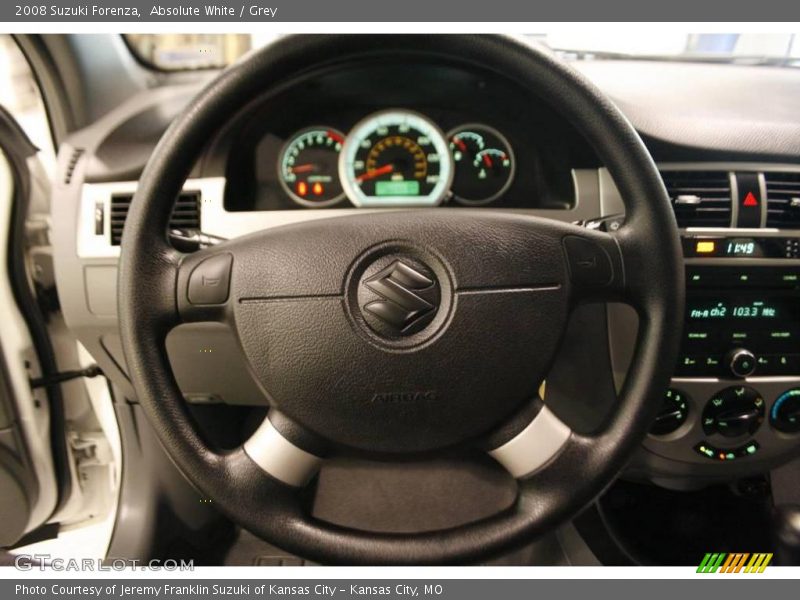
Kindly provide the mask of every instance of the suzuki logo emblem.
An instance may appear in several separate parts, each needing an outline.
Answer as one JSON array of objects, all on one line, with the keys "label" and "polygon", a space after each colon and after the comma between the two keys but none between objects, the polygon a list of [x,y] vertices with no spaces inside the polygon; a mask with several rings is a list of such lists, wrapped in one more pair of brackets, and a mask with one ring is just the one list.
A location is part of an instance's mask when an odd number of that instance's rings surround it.
[{"label": "suzuki logo emblem", "polygon": [[379,296],[381,300],[372,301],[363,306],[363,309],[391,326],[400,333],[407,335],[421,329],[415,325],[420,325],[425,317],[431,315],[438,309],[439,299],[436,281],[400,260],[395,261],[371,277],[363,281],[363,285]]}]

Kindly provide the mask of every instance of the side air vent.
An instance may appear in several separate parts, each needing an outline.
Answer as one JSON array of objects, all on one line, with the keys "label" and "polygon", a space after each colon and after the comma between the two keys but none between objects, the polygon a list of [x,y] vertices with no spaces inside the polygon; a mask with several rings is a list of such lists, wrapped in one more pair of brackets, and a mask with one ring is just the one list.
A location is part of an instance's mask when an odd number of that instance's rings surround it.
[{"label": "side air vent", "polygon": [[80,158],[84,152],[84,150],[80,148],[75,148],[72,153],[69,161],[66,167],[63,181],[65,185],[69,185],[71,183],[74,173],[75,169]]},{"label": "side air vent", "polygon": [[767,204],[767,227],[776,228],[800,229],[800,172],[765,172]]},{"label": "side air vent", "polygon": [[673,206],[678,225],[683,228],[692,227],[730,227],[732,210],[731,189],[729,175],[726,171],[697,171],[678,170],[661,172],[664,183]]},{"label": "side air vent", "polygon": [[[183,229],[200,229],[200,192],[194,191],[185,191],[180,194],[174,208],[170,221],[170,228]],[[133,194],[113,194],[111,198],[111,215],[110,222],[111,242],[112,246],[119,246],[126,218],[133,198]]]}]

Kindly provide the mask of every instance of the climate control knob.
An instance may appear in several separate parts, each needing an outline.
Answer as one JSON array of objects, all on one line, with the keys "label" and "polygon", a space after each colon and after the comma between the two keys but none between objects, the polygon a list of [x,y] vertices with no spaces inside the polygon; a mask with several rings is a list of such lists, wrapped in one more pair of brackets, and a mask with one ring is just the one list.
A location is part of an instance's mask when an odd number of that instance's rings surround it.
[{"label": "climate control knob", "polygon": [[770,421],[773,427],[781,432],[790,433],[795,433],[800,431],[800,388],[795,388],[786,391],[777,398],[774,403],[770,412]]},{"label": "climate control knob", "polygon": [[752,352],[742,348],[733,350],[728,354],[727,361],[731,373],[736,377],[743,378],[749,376],[755,371],[756,365],[756,359]]},{"label": "climate control knob", "polygon": [[651,435],[662,436],[672,433],[681,427],[686,421],[689,409],[687,396],[682,392],[675,389],[671,388],[666,391],[662,406],[650,430]]},{"label": "climate control knob", "polygon": [[717,433],[732,438],[754,433],[762,423],[765,415],[765,402],[759,393],[750,387],[742,386],[735,386],[723,389],[710,399],[703,411],[702,422],[704,432],[708,435]]}]

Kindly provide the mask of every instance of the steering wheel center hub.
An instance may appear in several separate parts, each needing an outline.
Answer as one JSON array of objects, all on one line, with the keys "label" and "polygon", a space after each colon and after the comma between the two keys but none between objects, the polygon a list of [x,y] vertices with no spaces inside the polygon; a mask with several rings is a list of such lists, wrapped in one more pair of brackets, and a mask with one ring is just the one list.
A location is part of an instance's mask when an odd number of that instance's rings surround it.
[{"label": "steering wheel center hub", "polygon": [[346,303],[351,320],[357,328],[370,342],[391,350],[413,349],[429,341],[439,333],[445,325],[452,307],[453,293],[452,279],[443,261],[433,253],[403,242],[387,242],[367,251],[354,265],[347,278],[345,285]]},{"label": "steering wheel center hub", "polygon": [[[489,432],[527,401],[535,397],[561,337],[569,303],[560,233],[543,221],[492,214],[434,214],[424,211],[416,213],[379,213],[336,218],[336,228],[327,223],[314,222],[267,232],[231,244],[242,259],[234,260],[231,284],[237,329],[250,364],[276,408],[318,435],[347,447],[382,453],[420,452],[450,446]],[[270,255],[294,257],[271,265]]]}]

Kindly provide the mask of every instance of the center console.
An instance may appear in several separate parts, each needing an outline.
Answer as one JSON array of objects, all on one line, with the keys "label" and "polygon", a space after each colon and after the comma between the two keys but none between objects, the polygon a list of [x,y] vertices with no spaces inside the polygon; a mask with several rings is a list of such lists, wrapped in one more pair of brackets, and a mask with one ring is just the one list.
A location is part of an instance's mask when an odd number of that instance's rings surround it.
[{"label": "center console", "polygon": [[[731,477],[763,472],[800,450],[800,174],[727,171],[727,194],[719,192],[711,203],[710,174],[692,171],[687,174],[665,173],[665,181],[679,220],[685,264],[686,302],[681,348],[671,385],[663,400],[661,410],[644,445],[650,466],[661,464],[663,471],[681,472],[674,462],[695,466],[685,473],[696,473],[700,465],[707,467],[700,471]],[[712,208],[724,212],[719,227],[692,227],[697,222],[702,223]],[[615,320],[610,317],[613,343]],[[799,217],[795,225],[786,215]],[[685,208],[692,203],[693,213]]]}]

